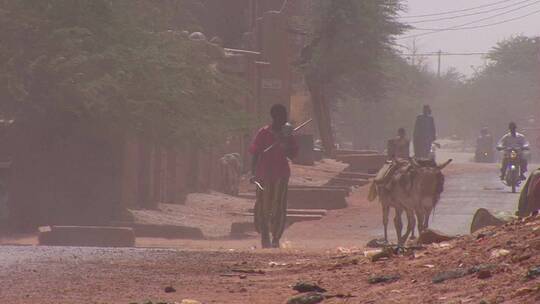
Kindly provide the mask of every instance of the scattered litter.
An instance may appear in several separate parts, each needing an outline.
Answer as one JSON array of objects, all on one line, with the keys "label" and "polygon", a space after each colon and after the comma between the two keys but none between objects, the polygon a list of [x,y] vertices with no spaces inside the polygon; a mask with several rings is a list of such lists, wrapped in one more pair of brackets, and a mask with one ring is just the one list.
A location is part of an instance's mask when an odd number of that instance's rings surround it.
[{"label": "scattered litter", "polygon": [[414,252],[414,258],[418,259],[419,258],[425,257],[426,255],[426,253],[420,252]]},{"label": "scattered litter", "polygon": [[314,304],[322,302],[325,298],[321,293],[313,292],[309,292],[311,293],[302,294],[291,297],[286,303],[289,304]]},{"label": "scattered litter", "polygon": [[265,274],[265,271],[261,270],[251,269],[231,269],[232,272],[242,273],[249,274]]},{"label": "scattered litter", "polygon": [[510,254],[510,251],[505,249],[496,249],[491,252],[491,258],[497,258],[506,256]]},{"label": "scattered litter", "polygon": [[459,270],[447,271],[439,273],[433,277],[432,282],[435,284],[441,283],[445,281],[460,278],[468,274],[467,270],[461,269],[457,269]]},{"label": "scattered litter", "polygon": [[352,253],[351,249],[350,249],[343,247],[339,247],[335,250],[339,253],[345,254],[349,254]]},{"label": "scattered litter", "polygon": [[390,258],[393,254],[393,250],[391,247],[387,247],[382,249],[368,250],[363,252],[365,257],[369,258],[372,262],[376,262],[380,260]]},{"label": "scattered litter", "polygon": [[383,239],[374,239],[370,241],[366,244],[366,247],[371,248],[382,248],[387,246],[389,244]]},{"label": "scattered litter", "polygon": [[180,304],[203,304],[200,302],[195,300],[189,299],[185,299],[181,301]]},{"label": "scattered litter", "polygon": [[527,287],[522,287],[524,288],[520,288],[515,292],[516,296],[522,296],[530,293],[534,291],[534,289]]},{"label": "scattered litter", "polygon": [[301,293],[310,292],[315,292],[324,293],[328,291],[321,287],[317,284],[312,282],[302,282],[304,281],[296,283],[293,287],[292,285],[292,289],[297,291]]},{"label": "scattered litter", "polygon": [[289,264],[283,263],[281,263],[272,261],[267,264],[271,267],[283,266],[287,266]]},{"label": "scattered litter", "polygon": [[433,248],[440,249],[451,249],[452,247],[453,246],[449,243],[447,242],[444,242],[440,243],[434,243],[432,244]]},{"label": "scattered litter", "polygon": [[394,275],[389,275],[373,276],[368,279],[368,283],[370,284],[387,283],[398,281],[400,279],[400,275],[398,274],[392,274]]},{"label": "scattered litter", "polygon": [[164,291],[167,293],[171,293],[176,292],[176,289],[171,286],[166,286],[168,287],[165,287]]},{"label": "scattered litter", "polygon": [[522,262],[531,258],[533,256],[530,254],[526,254],[524,255],[516,256],[512,257],[512,262],[517,263],[518,263]]},{"label": "scattered litter", "polygon": [[282,241],[281,248],[284,249],[289,249],[293,248],[293,246],[292,242],[288,241],[284,241],[283,243]]},{"label": "scattered litter", "polygon": [[435,265],[429,264],[425,264],[427,265],[423,265],[423,267],[430,268],[430,269],[435,267]]},{"label": "scattered litter", "polygon": [[374,256],[383,252],[383,250],[381,249],[376,249],[374,250],[368,250],[363,252],[365,257],[370,259]]},{"label": "scattered litter", "polygon": [[491,277],[492,277],[492,275],[491,271],[487,269],[483,269],[478,272],[477,277],[479,279],[487,279]]},{"label": "scattered litter", "polygon": [[540,276],[540,266],[534,266],[530,268],[529,269],[526,275],[527,278],[532,279],[536,278]]}]

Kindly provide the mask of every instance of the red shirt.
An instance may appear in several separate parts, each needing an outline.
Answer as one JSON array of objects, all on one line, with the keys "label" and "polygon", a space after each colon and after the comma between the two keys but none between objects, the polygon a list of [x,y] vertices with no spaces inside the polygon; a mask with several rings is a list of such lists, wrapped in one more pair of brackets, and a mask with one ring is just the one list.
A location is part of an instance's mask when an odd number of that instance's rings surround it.
[{"label": "red shirt", "polygon": [[279,179],[290,177],[290,169],[287,157],[292,157],[296,156],[298,149],[296,142],[292,136],[287,139],[287,142],[291,149],[290,154],[292,155],[287,155],[282,145],[276,145],[267,152],[262,152],[267,148],[271,146],[276,140],[270,125],[260,129],[256,135],[249,149],[251,154],[259,154],[255,175],[258,180],[264,182],[273,182]]}]

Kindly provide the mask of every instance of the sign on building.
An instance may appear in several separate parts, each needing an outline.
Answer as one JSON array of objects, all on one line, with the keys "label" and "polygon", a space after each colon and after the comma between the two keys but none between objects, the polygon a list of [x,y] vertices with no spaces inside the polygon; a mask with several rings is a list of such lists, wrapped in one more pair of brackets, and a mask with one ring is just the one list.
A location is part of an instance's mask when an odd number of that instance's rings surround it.
[{"label": "sign on building", "polygon": [[277,90],[281,90],[283,86],[282,84],[282,80],[278,79],[262,79],[262,83],[261,85],[263,89],[270,89]]}]

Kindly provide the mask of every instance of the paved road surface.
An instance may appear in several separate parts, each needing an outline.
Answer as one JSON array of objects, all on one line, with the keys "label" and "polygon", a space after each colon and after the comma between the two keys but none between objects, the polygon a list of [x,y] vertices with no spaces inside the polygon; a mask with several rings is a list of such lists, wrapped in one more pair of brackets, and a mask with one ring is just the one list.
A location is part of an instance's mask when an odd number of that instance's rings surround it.
[{"label": "paved road surface", "polygon": [[468,158],[466,153],[443,153],[439,153],[439,159],[454,158],[457,167],[463,167],[457,172],[446,177],[445,190],[431,223],[431,227],[445,232],[451,234],[465,234],[469,233],[470,224],[477,209],[484,208],[496,212],[507,212],[512,213],[516,211],[519,194],[512,194],[509,188],[502,183],[499,178],[499,164],[478,164],[467,161],[473,157],[471,153]]}]

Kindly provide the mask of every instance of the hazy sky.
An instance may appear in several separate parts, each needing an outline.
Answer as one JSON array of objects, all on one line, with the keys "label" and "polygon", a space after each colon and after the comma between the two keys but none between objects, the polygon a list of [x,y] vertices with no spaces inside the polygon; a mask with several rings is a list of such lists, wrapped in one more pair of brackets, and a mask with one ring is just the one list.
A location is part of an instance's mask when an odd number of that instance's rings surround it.
[{"label": "hazy sky", "polygon": [[[408,0],[408,11],[402,16],[414,16],[460,10],[497,3],[499,4],[476,9],[449,14],[426,17],[403,18],[402,21],[415,21],[445,18],[467,14],[479,14],[466,17],[453,19],[411,24],[418,27],[431,28],[445,28],[457,26],[481,19],[490,18],[467,26],[480,26],[499,22],[515,18],[538,11],[538,13],[522,19],[498,25],[477,29],[454,31],[445,31],[416,38],[416,46],[419,52],[428,53],[439,51],[456,53],[469,52],[486,52],[499,41],[517,34],[522,34],[531,36],[540,35],[540,1],[535,0]],[[480,56],[443,56],[442,61],[442,72],[451,67],[456,67],[460,72],[470,75],[473,71],[471,65],[475,66],[482,65],[485,60]],[[412,46],[412,38],[398,40],[399,43],[408,47]],[[430,57],[429,64],[435,71],[437,62],[436,57]],[[427,32],[414,30],[403,35],[407,36]],[[513,12],[505,13],[512,10]]]}]

